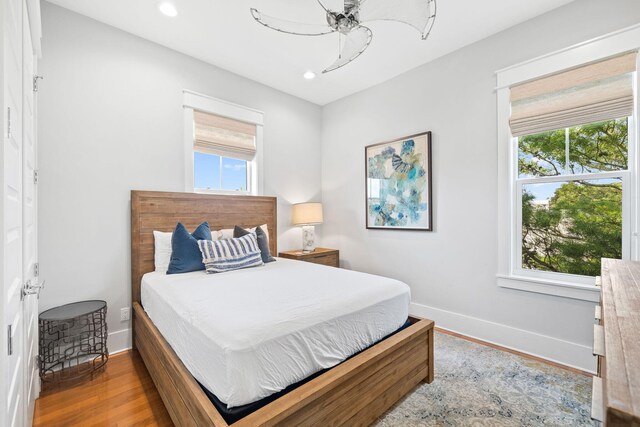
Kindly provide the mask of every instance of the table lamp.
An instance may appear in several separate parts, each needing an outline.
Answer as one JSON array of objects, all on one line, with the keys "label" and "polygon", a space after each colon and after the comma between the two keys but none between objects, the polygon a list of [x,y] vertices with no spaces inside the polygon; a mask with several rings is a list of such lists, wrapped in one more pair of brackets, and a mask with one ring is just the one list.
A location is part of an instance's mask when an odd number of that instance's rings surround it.
[{"label": "table lamp", "polygon": [[302,248],[304,253],[312,252],[316,249],[315,238],[315,224],[323,224],[323,218],[322,203],[302,203],[294,204],[292,214],[293,220],[293,224],[302,226],[303,247]]}]

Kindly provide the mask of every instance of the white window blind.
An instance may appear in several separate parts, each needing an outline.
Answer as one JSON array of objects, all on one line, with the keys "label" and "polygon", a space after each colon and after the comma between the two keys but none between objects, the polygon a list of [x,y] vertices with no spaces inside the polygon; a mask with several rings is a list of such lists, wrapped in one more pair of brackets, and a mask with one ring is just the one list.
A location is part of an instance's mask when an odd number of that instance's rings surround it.
[{"label": "white window blind", "polygon": [[194,133],[195,137],[194,144],[194,150],[201,152],[250,161],[256,156],[256,125],[199,111],[194,111]]},{"label": "white window blind", "polygon": [[633,94],[633,73],[636,69],[636,52],[632,52],[513,86],[510,89],[511,112],[510,121],[511,132],[513,136],[527,135],[584,124],[629,116],[633,114],[634,99]]}]

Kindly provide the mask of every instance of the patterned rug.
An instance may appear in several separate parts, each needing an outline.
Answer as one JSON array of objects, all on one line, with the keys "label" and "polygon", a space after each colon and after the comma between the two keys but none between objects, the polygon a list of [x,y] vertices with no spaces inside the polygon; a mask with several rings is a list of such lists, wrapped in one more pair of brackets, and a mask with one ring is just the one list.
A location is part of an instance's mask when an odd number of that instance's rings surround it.
[{"label": "patterned rug", "polygon": [[376,422],[375,427],[420,426],[594,426],[590,418],[591,378],[479,344],[441,333],[435,332],[435,381],[431,384],[421,384]]}]

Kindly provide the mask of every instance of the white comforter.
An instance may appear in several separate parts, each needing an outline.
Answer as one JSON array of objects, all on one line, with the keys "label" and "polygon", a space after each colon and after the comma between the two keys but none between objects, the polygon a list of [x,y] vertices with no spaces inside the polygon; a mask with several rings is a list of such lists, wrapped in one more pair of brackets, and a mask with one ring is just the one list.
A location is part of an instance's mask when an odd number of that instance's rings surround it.
[{"label": "white comforter", "polygon": [[142,280],[142,304],[150,318],[195,378],[229,407],[251,403],[276,392],[320,370],[333,366],[399,328],[407,318],[411,292],[406,284],[392,279],[330,267],[279,258],[276,262],[259,267],[211,275],[201,272],[171,275],[155,272],[145,274]]}]

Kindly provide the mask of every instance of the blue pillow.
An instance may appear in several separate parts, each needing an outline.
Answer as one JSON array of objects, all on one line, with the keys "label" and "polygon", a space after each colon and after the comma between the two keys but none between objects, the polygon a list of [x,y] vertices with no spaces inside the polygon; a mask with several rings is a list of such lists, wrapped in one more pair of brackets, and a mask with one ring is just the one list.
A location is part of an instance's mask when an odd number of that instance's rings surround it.
[{"label": "blue pillow", "polygon": [[182,223],[177,224],[171,239],[172,252],[168,269],[166,274],[176,274],[204,270],[205,268],[202,259],[202,255],[198,245],[198,240],[212,240],[212,238],[208,222],[202,222],[191,235]]}]

